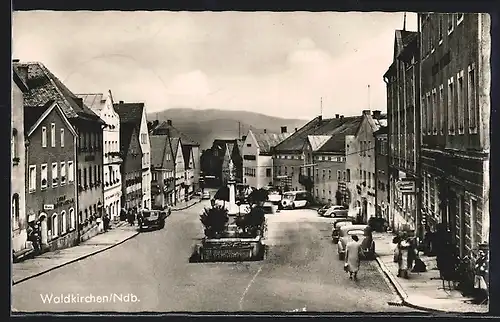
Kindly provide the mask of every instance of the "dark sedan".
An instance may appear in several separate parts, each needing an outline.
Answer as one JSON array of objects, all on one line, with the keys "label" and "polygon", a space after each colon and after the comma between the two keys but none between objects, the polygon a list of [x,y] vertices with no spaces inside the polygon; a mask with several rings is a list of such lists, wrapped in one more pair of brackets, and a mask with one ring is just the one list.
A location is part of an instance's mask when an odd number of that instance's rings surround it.
[{"label": "dark sedan", "polygon": [[169,212],[170,211],[158,210],[143,210],[140,222],[140,230],[143,231],[153,229],[162,229],[165,225],[165,221],[167,216],[167,212]]}]

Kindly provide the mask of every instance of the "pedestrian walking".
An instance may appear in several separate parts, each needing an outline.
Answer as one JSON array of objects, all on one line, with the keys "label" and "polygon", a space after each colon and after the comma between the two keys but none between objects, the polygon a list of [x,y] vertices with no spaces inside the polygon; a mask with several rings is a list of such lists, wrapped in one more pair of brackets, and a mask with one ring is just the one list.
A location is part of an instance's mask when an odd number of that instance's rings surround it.
[{"label": "pedestrian walking", "polygon": [[348,243],[346,247],[345,262],[345,266],[350,275],[349,278],[352,279],[357,280],[357,275],[360,267],[360,263],[361,257],[363,253],[359,239],[357,235],[352,235],[352,241]]},{"label": "pedestrian walking", "polygon": [[103,227],[105,232],[108,231],[110,222],[110,218],[107,212],[104,216],[103,223]]},{"label": "pedestrian walking", "polygon": [[133,226],[135,221],[135,215],[133,211],[133,209],[129,209],[128,214],[128,221],[130,226]]}]

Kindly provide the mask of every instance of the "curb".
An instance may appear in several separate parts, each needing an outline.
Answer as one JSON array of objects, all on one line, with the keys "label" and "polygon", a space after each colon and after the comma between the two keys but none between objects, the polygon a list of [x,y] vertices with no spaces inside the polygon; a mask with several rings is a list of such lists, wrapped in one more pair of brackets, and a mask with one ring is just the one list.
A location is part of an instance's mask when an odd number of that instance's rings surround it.
[{"label": "curb", "polygon": [[429,312],[434,313],[438,313],[442,314],[445,313],[449,313],[453,314],[453,312],[441,310],[436,309],[414,304],[408,301],[408,294],[404,290],[397,280],[380,258],[377,254],[376,260],[380,268],[392,285],[396,290],[396,292],[401,300],[401,303],[388,303],[394,305],[404,306],[415,309]]},{"label": "curb", "polygon": [[[67,262],[58,265],[50,268],[44,271],[37,273],[34,274],[12,282],[12,285],[15,285],[36,277],[37,277],[49,272],[67,265],[81,260],[110,249],[115,247],[133,238],[139,234],[140,232],[137,231],[132,235],[114,244],[110,245],[106,247],[71,260]],[[77,247],[79,246],[74,246]]]},{"label": "curb", "polygon": [[172,208],[172,210],[171,208],[172,212],[177,211],[179,211],[187,209],[199,203],[201,203],[201,200],[197,201],[193,203],[190,205],[186,206],[182,208],[178,208],[176,209]]}]

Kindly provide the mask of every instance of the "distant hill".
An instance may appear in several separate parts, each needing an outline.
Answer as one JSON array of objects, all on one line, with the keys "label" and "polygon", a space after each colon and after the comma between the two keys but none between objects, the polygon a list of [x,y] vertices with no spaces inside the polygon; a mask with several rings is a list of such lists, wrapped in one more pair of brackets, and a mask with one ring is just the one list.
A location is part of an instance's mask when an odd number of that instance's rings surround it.
[{"label": "distant hill", "polygon": [[299,128],[309,121],[308,120],[292,119],[288,119],[270,116],[258,113],[243,111],[232,111],[213,109],[202,110],[187,108],[174,108],[155,113],[149,113],[147,116],[149,122],[158,119],[160,122],[168,120],[172,120],[173,126],[199,143],[202,149],[210,148],[214,139],[234,139],[238,137],[238,133],[245,136],[249,129],[260,131],[265,129],[269,132],[279,133],[282,126],[286,126],[289,133],[295,130],[295,128]]}]

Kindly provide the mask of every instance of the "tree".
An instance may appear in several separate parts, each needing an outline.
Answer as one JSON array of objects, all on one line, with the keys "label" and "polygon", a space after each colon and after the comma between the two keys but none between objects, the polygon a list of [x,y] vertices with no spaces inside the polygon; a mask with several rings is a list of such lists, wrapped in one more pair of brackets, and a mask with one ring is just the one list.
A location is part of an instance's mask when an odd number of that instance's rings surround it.
[{"label": "tree", "polygon": [[225,231],[229,220],[228,210],[224,207],[219,205],[215,205],[211,208],[205,208],[200,216],[200,220],[205,228],[205,235],[209,238],[213,238]]},{"label": "tree", "polygon": [[269,193],[266,189],[261,188],[257,190],[253,190],[249,195],[247,199],[251,208],[253,208],[256,206],[260,207],[264,205],[262,204],[267,201]]}]

